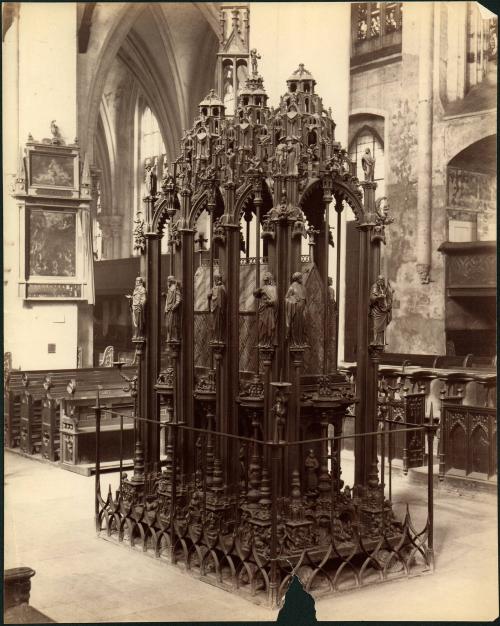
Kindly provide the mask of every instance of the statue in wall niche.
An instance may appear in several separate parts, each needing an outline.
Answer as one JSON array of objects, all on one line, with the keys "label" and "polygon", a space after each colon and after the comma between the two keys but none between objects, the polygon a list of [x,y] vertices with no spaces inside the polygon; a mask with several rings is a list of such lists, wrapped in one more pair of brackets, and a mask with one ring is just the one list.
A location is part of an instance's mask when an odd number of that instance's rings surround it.
[{"label": "statue in wall niche", "polygon": [[273,276],[269,271],[263,274],[263,285],[254,291],[254,297],[259,299],[259,345],[263,347],[270,347],[274,345],[274,339],[276,324],[278,300],[277,299],[277,289],[274,283]]},{"label": "statue in wall niche", "polygon": [[390,285],[381,274],[372,286],[370,292],[370,316],[373,320],[373,336],[372,345],[386,346],[385,336],[386,330],[392,318],[393,291]]},{"label": "statue in wall niche", "polygon": [[167,341],[180,341],[180,312],[182,300],[180,287],[174,275],[167,278],[167,287],[165,309],[166,337]]},{"label": "statue in wall niche", "polygon": [[218,342],[222,342],[224,338],[224,333],[226,325],[226,307],[227,295],[225,286],[221,275],[217,273],[214,277],[214,284],[208,295],[211,305],[211,310],[213,319],[215,340]]},{"label": "statue in wall niche", "polygon": [[303,284],[303,277],[301,272],[295,272],[292,277],[292,281],[286,295],[286,329],[290,347],[303,347],[305,344],[305,319],[306,297],[306,290]]},{"label": "statue in wall niche", "polygon": [[125,296],[129,299],[132,313],[132,320],[134,328],[133,340],[144,339],[144,333],[145,317],[144,313],[147,296],[145,285],[143,278],[139,276],[136,279],[135,287],[132,295]]},{"label": "statue in wall niche", "polygon": [[317,458],[313,449],[310,449],[304,463],[306,470],[306,492],[309,496],[317,493],[318,483],[318,476],[319,462]]},{"label": "statue in wall niche", "polygon": [[372,156],[370,148],[367,147],[364,154],[363,154],[361,162],[365,177],[365,181],[369,182],[373,182],[374,180],[375,156]]}]

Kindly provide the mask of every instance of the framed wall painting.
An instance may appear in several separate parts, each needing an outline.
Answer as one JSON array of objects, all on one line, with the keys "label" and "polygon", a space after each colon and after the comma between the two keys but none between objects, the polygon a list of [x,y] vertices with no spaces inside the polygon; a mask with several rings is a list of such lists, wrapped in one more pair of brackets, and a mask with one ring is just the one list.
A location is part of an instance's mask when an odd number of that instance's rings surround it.
[{"label": "framed wall painting", "polygon": [[33,277],[76,277],[76,213],[72,211],[53,210],[42,208],[30,208],[28,216],[28,276]]},{"label": "framed wall painting", "polygon": [[79,165],[78,150],[69,146],[41,144],[27,144],[26,153],[28,188],[28,193],[39,195],[44,193],[49,195],[72,196],[78,193],[79,187]]}]

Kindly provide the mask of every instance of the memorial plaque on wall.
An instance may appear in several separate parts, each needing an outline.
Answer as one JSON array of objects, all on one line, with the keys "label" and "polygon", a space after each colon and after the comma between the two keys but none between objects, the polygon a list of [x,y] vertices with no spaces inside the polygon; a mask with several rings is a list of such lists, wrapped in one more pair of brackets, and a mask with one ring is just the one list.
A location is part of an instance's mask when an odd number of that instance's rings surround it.
[{"label": "memorial plaque on wall", "polygon": [[26,291],[26,297],[31,298],[81,298],[81,285],[77,284],[73,284],[55,283],[51,284],[47,283],[28,283]]}]

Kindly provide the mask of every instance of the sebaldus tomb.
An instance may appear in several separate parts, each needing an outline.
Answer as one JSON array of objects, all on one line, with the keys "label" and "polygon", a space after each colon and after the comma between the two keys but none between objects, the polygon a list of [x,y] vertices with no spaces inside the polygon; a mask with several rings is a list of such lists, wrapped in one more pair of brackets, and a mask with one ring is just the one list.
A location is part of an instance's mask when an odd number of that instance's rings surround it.
[{"label": "sebaldus tomb", "polygon": [[[432,458],[429,464],[429,498],[422,528],[416,529],[408,512],[397,515],[388,492],[384,448],[392,443],[382,411],[377,405],[377,370],[386,345],[385,330],[391,319],[393,290],[380,271],[380,251],[392,219],[383,205],[375,202],[374,159],[367,148],[361,174],[337,140],[331,110],[324,106],[312,73],[301,64],[286,80],[286,90],[277,108],[270,107],[258,65],[259,55],[244,42],[236,11],[231,24],[224,25],[217,65],[216,86],[200,104],[198,117],[182,138],[179,155],[173,163],[147,163],[144,211],[135,224],[135,245],[141,254],[141,272],[130,295],[136,374],[129,382],[135,399],[133,473],[120,475],[119,489],[102,489],[99,461],[101,406],[97,398],[96,528],[102,537],[134,546],[207,581],[271,606],[279,606],[295,572],[309,592],[318,595],[433,570]],[[357,316],[357,373],[355,390],[337,364],[338,326],[335,318],[340,276],[329,276],[329,257],[346,252],[333,244],[331,214],[339,216],[346,204],[353,210],[360,235]],[[415,413],[415,420],[397,424],[407,441],[409,462],[421,466],[433,445],[434,429]],[[343,483],[341,452],[345,436],[354,442],[354,484]],[[355,411],[355,432],[344,436],[341,426],[347,411]],[[161,271],[161,240],[167,237],[169,253],[168,275]],[[209,227],[204,233],[197,226],[202,215]],[[302,254],[306,240],[310,254]]]}]

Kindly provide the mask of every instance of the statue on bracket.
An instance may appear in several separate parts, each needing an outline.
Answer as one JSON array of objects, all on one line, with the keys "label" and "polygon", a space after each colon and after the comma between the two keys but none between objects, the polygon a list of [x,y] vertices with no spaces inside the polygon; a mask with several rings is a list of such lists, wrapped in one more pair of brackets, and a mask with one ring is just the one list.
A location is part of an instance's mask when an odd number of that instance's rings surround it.
[{"label": "statue on bracket", "polygon": [[290,347],[297,347],[302,348],[305,344],[305,319],[306,297],[306,290],[303,284],[303,277],[301,272],[295,272],[292,277],[292,281],[286,295],[286,329]]},{"label": "statue on bracket", "polygon": [[227,295],[225,286],[221,274],[214,274],[214,284],[208,295],[208,297],[211,303],[211,310],[213,319],[215,342],[222,342],[224,338],[224,333],[226,325],[226,307]]},{"label": "statue on bracket", "polygon": [[386,329],[392,318],[393,291],[389,283],[386,284],[385,278],[380,274],[376,281],[372,286],[370,292],[370,316],[373,320],[373,331],[374,335],[371,345],[382,346],[386,345],[385,337]]},{"label": "statue on bracket", "polygon": [[176,276],[169,276],[167,280],[168,287],[166,295],[165,313],[166,331],[166,336],[167,342],[180,340],[180,311],[182,300],[180,287],[175,277]]},{"label": "statue on bracket", "polygon": [[277,290],[274,284],[273,277],[269,271],[263,274],[263,285],[254,291],[254,297],[259,298],[259,345],[262,347],[272,347],[274,344],[274,340],[276,324],[278,302],[277,297]]},{"label": "statue on bracket", "polygon": [[145,315],[144,314],[147,296],[145,285],[143,278],[139,276],[136,279],[135,287],[132,295],[125,295],[129,300],[132,313],[132,319],[134,330],[133,340],[144,340]]},{"label": "statue on bracket", "polygon": [[367,147],[362,157],[362,166],[365,176],[365,181],[373,183],[374,179],[375,157],[371,155],[371,151],[369,147]]}]

